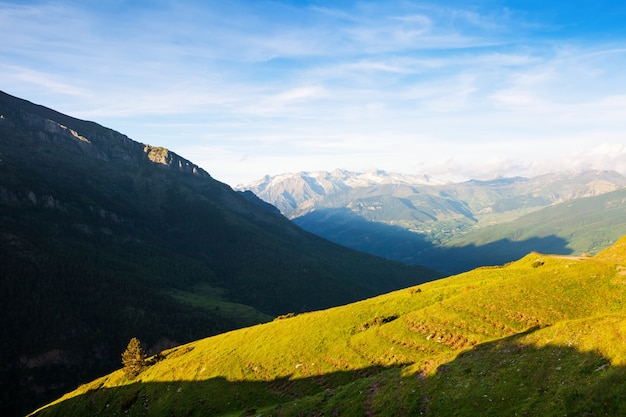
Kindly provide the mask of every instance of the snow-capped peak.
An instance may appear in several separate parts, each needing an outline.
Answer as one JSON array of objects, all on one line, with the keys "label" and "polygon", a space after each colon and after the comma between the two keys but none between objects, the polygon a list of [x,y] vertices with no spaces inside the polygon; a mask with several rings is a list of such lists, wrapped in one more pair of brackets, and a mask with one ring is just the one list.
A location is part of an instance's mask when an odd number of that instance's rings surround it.
[{"label": "snow-capped peak", "polygon": [[373,170],[365,172],[354,172],[340,169],[336,169],[331,172],[325,171],[303,171],[295,173],[286,173],[273,176],[267,176],[246,185],[240,185],[235,188],[241,190],[251,190],[260,198],[277,206],[283,214],[288,215],[304,203],[339,192],[356,188],[390,184],[415,186],[416,185],[441,185],[447,182],[438,180],[426,175],[413,175],[397,173],[391,173],[381,170]]}]

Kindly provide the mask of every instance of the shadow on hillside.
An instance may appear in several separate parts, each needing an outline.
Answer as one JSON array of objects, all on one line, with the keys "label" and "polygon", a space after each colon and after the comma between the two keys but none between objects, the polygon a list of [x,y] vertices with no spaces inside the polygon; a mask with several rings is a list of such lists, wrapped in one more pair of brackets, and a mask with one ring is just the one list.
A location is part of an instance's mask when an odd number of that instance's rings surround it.
[{"label": "shadow on hillside", "polygon": [[500,265],[517,260],[531,252],[568,255],[573,251],[567,247],[568,241],[555,235],[518,241],[503,239],[480,246],[472,245],[460,247],[443,247],[434,245],[421,234],[411,232],[401,227],[366,220],[346,208],[316,210],[293,220],[297,225],[310,232],[347,247],[405,263],[426,266],[447,275],[462,273],[481,266]]},{"label": "shadow on hillside", "polygon": [[117,388],[98,388],[40,411],[36,416],[79,415],[104,415],[205,416],[209,415],[274,416],[334,416],[353,415],[406,416],[426,414],[433,416],[496,416],[577,415],[584,416],[607,415],[626,415],[626,396],[622,389],[626,381],[626,370],[622,367],[613,367],[606,358],[595,352],[582,352],[570,347],[548,345],[539,348],[526,343],[523,338],[532,331],[478,346],[457,356],[455,360],[442,365],[431,375],[403,373],[401,367],[374,366],[356,371],[343,371],[303,378],[287,377],[269,381],[229,381],[221,377],[197,382],[171,381],[156,383],[137,383]]},{"label": "shadow on hillside", "polygon": [[373,377],[392,368],[375,366],[353,371],[341,371],[299,379],[293,375],[268,381],[229,381],[222,376],[202,381],[173,381],[154,383],[137,382],[123,387],[93,389],[78,397],[72,398],[33,414],[37,416],[60,415],[115,415],[131,411],[133,415],[154,415],[158,416],[181,415],[187,416],[196,415],[200,416],[230,414],[240,412],[244,415],[258,415],[258,410],[272,408],[279,410],[283,404],[300,400],[309,396],[322,396],[318,403],[320,407],[330,398],[335,390],[360,379]]},{"label": "shadow on hillside", "polygon": [[524,333],[479,345],[473,349],[461,354],[452,362],[439,366],[436,373],[427,379],[428,403],[423,405],[430,411],[430,415],[451,416],[501,416],[505,415],[530,416],[609,416],[626,415],[626,397],[622,389],[626,381],[626,368],[611,365],[610,361],[597,351],[580,351],[572,347],[556,345],[535,346],[525,341],[525,337],[540,328],[536,327]]}]

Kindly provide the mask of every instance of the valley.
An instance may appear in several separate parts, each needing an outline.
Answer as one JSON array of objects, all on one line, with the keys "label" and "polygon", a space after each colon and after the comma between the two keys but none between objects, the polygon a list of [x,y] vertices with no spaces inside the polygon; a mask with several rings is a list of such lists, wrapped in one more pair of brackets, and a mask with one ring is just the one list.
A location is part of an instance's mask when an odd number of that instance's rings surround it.
[{"label": "valley", "polygon": [[447,274],[456,274],[481,266],[503,264],[517,259],[532,251],[560,254],[593,254],[609,246],[626,232],[626,177],[612,171],[590,171],[574,173],[554,173],[531,178],[502,178],[486,181],[471,180],[459,183],[449,183],[426,176],[415,176],[377,171],[364,173],[336,170],[332,172],[304,172],[267,177],[239,188],[253,191],[262,199],[277,206],[290,219],[304,229],[342,245],[406,263],[425,265]]}]

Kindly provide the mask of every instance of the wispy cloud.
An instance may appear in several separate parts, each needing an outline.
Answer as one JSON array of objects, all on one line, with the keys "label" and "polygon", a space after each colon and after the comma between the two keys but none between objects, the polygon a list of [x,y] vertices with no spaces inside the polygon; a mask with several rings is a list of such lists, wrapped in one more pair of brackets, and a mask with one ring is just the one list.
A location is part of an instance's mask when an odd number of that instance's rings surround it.
[{"label": "wispy cloud", "polygon": [[57,75],[22,67],[18,67],[13,65],[0,65],[0,71],[5,74],[4,80],[7,84],[20,83],[28,84],[34,87],[41,88],[57,94],[84,97],[88,96],[87,91],[60,79]]},{"label": "wispy cloud", "polygon": [[338,167],[365,169],[456,171],[460,175],[537,171],[561,165],[541,161],[560,160],[584,166],[583,156],[617,167],[622,166],[616,158],[600,156],[608,153],[623,155],[625,119],[626,93],[626,37],[614,36],[607,40],[566,35],[558,30],[568,22],[542,19],[543,14],[478,2],[471,7],[459,2],[344,2],[323,6],[301,6],[293,2],[234,2],[164,1],[128,5],[87,2],[42,1],[26,3],[0,0],[0,77],[5,91],[78,116],[98,121],[142,141],[165,146],[207,164],[204,168],[231,183],[300,166],[308,170]]}]

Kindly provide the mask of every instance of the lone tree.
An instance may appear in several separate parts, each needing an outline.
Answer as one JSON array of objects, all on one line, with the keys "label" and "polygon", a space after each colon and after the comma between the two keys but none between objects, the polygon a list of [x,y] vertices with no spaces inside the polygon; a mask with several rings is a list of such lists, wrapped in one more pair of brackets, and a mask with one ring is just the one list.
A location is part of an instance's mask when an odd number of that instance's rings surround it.
[{"label": "lone tree", "polygon": [[136,378],[146,367],[146,355],[138,338],[133,337],[130,341],[126,349],[122,355],[122,363],[124,366],[124,371],[129,378],[132,379]]}]

